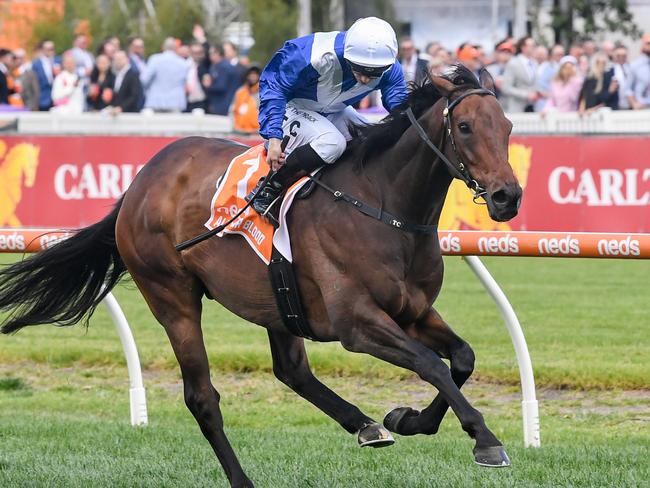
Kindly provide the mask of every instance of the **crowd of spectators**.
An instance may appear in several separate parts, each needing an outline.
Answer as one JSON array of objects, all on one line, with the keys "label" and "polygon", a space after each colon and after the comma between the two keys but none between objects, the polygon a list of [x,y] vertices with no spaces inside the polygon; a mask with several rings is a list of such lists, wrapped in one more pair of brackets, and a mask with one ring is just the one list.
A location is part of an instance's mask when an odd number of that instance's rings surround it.
[{"label": "crowd of spectators", "polygon": [[5,110],[54,111],[64,113],[80,113],[86,111],[98,111],[113,115],[123,112],[153,111],[163,113],[199,111],[222,115],[232,113],[245,131],[257,131],[257,117],[259,67],[250,65],[247,59],[239,56],[237,48],[233,43],[209,44],[202,26],[196,25],[193,31],[193,41],[185,43],[173,38],[165,39],[159,52],[145,58],[145,42],[139,37],[129,39],[126,48],[122,47],[119,38],[113,37],[104,40],[94,54],[89,51],[88,38],[85,34],[76,35],[71,47],[59,54],[53,41],[46,39],[39,43],[28,60],[25,51],[0,49],[0,107]]},{"label": "crowd of spectators", "polygon": [[[39,43],[29,57],[22,48],[12,52],[0,48],[0,107],[6,110],[56,111],[66,113],[98,111],[113,115],[123,112],[181,112],[202,111],[207,113],[233,116],[235,130],[255,133],[258,129],[257,116],[260,69],[240,56],[234,43],[209,44],[202,26],[193,29],[193,41],[185,43],[173,38],[164,39],[160,52],[145,58],[145,44],[142,38],[131,38],[124,49],[116,36],[105,39],[94,54],[88,50],[88,36],[81,34],[76,36],[72,45],[58,56],[55,43],[47,39]],[[562,45],[540,46],[530,36],[516,40],[508,38],[496,44],[490,55],[481,45],[465,42],[452,51],[439,42],[432,42],[419,52],[411,38],[402,39],[399,46],[399,58],[406,81],[420,84],[430,75],[442,74],[452,63],[459,62],[478,75],[482,68],[488,69],[494,80],[496,93],[506,112],[538,112],[544,115],[550,111],[589,113],[602,107],[608,107],[614,110],[650,108],[650,33],[641,38],[641,51],[631,63],[627,46],[606,41],[599,46],[591,40],[571,45],[567,53]],[[361,109],[382,104],[376,93],[361,101]]]},{"label": "crowd of spectators", "polygon": [[[605,41],[599,47],[592,39],[571,45],[567,52],[562,45],[557,44],[549,47],[538,45],[532,37],[524,37],[518,40],[507,38],[496,44],[490,57],[481,45],[463,42],[453,53],[438,42],[429,43],[424,50],[418,53],[411,39],[403,39],[400,43],[400,60],[406,80],[421,83],[427,72],[434,75],[442,73],[453,62],[460,62],[477,75],[482,68],[487,69],[493,77],[497,95],[506,112],[539,112],[543,116],[550,111],[589,113],[604,107],[617,110],[650,108],[650,33],[642,36],[640,53],[629,53],[626,45]],[[368,100],[369,105],[376,100]]]}]

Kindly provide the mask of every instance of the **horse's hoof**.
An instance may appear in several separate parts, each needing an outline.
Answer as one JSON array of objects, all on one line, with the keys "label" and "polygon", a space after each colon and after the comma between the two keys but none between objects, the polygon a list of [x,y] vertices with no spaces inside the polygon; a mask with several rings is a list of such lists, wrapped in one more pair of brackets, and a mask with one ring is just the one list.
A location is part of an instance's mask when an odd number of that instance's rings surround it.
[{"label": "horse's hoof", "polygon": [[377,423],[372,423],[362,428],[358,434],[358,442],[360,447],[374,447],[372,448],[385,447],[394,444],[394,440],[390,432],[381,425]]},{"label": "horse's hoof", "polygon": [[503,447],[504,446],[493,446],[491,447],[474,448],[473,451],[475,458],[475,463],[481,466],[498,468],[503,467],[508,467],[511,465],[510,460]]},{"label": "horse's hoof", "polygon": [[411,435],[411,433],[405,431],[404,426],[405,420],[410,418],[419,416],[420,412],[409,407],[400,407],[394,409],[386,415],[383,421],[383,425],[392,432],[402,435]]}]

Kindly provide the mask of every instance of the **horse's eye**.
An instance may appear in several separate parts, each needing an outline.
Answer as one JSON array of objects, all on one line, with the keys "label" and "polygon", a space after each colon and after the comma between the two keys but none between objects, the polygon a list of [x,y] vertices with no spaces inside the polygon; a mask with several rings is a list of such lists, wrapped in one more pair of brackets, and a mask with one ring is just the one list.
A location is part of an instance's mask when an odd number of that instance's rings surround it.
[{"label": "horse's eye", "polygon": [[469,134],[472,132],[469,124],[465,122],[463,122],[458,124],[458,127],[461,133],[465,134]]}]

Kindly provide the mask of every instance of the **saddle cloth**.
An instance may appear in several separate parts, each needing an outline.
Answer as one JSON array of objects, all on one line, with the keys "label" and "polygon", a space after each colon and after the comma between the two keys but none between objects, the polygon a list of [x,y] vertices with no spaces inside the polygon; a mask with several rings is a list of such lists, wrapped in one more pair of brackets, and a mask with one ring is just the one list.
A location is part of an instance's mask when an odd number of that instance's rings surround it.
[{"label": "saddle cloth", "polygon": [[[216,191],[211,201],[210,208],[211,212],[210,217],[204,225],[211,230],[227,222],[242,208],[247,204],[245,197],[253,190],[260,178],[265,177],[269,170],[269,166],[266,161],[266,151],[262,143],[249,149],[234,158],[229,165],[225,173],[216,183]],[[309,181],[308,177],[303,177],[291,186],[287,191],[282,202],[278,215],[279,227],[275,233],[272,224],[250,207],[223,231],[217,235],[222,238],[227,234],[238,234],[244,237],[246,241],[262,261],[268,265],[271,260],[273,246],[291,263],[292,256],[286,216],[295,196],[303,185]]]}]

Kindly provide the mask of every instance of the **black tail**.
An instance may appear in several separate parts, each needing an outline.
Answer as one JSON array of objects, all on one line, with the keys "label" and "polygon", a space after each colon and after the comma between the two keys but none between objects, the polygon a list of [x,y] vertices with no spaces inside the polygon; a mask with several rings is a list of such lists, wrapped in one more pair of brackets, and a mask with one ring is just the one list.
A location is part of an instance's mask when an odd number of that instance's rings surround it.
[{"label": "black tail", "polygon": [[120,199],[111,213],[100,222],[80,230],[74,236],[24,260],[0,270],[0,311],[10,312],[0,331],[5,334],[12,333],[26,326],[52,323],[59,326],[71,326],[92,315],[96,307],[126,271],[115,242],[115,225],[122,201]]}]

